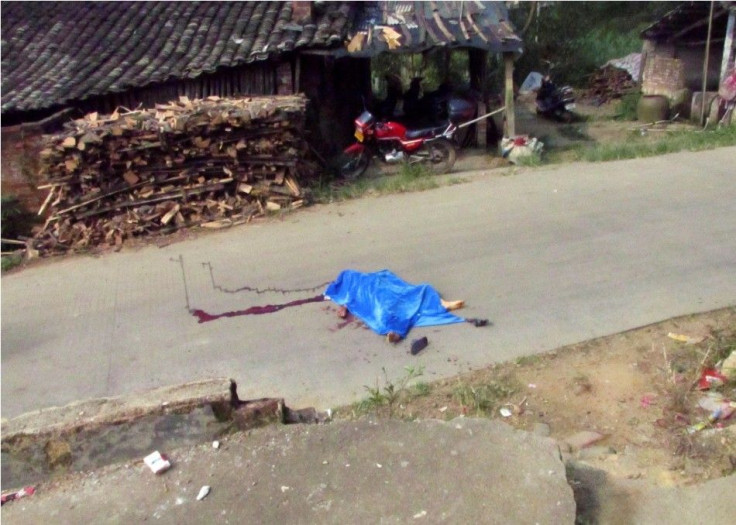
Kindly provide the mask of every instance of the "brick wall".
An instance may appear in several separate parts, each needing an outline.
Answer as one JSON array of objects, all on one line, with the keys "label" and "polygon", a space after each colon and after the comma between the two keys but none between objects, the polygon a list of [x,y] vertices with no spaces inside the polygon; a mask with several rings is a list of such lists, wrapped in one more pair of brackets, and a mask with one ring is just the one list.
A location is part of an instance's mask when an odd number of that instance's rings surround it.
[{"label": "brick wall", "polygon": [[642,93],[646,95],[664,95],[671,99],[675,92],[679,91],[685,87],[685,70],[683,61],[676,58],[672,58],[656,53],[651,53],[647,55],[644,67],[642,83]]},{"label": "brick wall", "polygon": [[15,195],[31,211],[38,211],[45,197],[45,192],[36,189],[37,184],[41,184],[39,177],[39,159],[41,148],[42,131],[37,128],[29,128],[25,126],[2,127],[1,160],[1,175],[2,181],[0,189],[3,196]]}]

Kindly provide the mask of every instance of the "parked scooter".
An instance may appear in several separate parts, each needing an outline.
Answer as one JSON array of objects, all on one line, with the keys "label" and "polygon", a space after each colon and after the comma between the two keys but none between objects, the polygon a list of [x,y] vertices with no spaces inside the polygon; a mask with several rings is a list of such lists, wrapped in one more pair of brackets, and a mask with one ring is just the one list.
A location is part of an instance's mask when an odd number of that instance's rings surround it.
[{"label": "parked scooter", "polygon": [[541,86],[537,92],[536,101],[537,113],[548,118],[566,122],[573,121],[573,115],[572,111],[575,107],[575,100],[573,91],[570,86],[557,87],[552,80],[549,73],[543,77]]}]

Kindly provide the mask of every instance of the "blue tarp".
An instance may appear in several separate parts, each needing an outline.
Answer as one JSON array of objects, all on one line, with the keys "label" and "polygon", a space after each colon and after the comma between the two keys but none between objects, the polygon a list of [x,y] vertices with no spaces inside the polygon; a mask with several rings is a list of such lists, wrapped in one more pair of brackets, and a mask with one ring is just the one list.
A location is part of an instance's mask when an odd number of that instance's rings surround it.
[{"label": "blue tarp", "polygon": [[441,298],[438,292],[428,284],[413,285],[406,282],[387,269],[371,273],[364,273],[352,270],[345,270],[340,273],[336,280],[329,284],[324,293],[325,297],[340,305],[344,306],[373,330],[379,334],[384,335],[390,332],[395,332],[404,338],[413,326],[431,326],[463,322],[466,320],[449,312],[441,303]]}]

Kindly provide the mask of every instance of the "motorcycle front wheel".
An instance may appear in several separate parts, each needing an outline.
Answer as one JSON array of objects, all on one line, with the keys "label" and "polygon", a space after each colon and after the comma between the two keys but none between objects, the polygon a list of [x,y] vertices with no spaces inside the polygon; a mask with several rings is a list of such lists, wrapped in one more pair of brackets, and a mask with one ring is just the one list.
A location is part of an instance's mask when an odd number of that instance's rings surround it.
[{"label": "motorcycle front wheel", "polygon": [[354,180],[361,176],[368,168],[370,161],[370,154],[366,149],[360,152],[348,153],[342,153],[337,161],[337,170],[340,176],[347,180]]},{"label": "motorcycle front wheel", "polygon": [[437,139],[425,144],[418,153],[413,156],[419,157],[433,174],[443,174],[449,172],[452,168],[456,160],[456,148],[454,144],[448,140],[444,139]]}]

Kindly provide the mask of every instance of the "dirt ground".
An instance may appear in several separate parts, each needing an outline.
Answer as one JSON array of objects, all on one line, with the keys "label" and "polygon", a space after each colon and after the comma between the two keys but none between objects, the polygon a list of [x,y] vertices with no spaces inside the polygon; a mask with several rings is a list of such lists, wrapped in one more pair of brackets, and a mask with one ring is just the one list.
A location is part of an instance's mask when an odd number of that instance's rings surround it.
[{"label": "dirt ground", "polygon": [[[580,98],[576,99],[575,118],[571,123],[558,123],[536,116],[534,94],[517,98],[517,109],[516,114],[518,134],[528,134],[542,140],[545,151],[562,150],[578,145],[613,144],[629,142],[634,137],[637,143],[657,142],[669,133],[680,131],[698,129],[688,119],[680,117],[671,122],[662,122],[657,125],[615,118],[619,110],[620,99],[614,99],[602,104],[594,104],[591,100]],[[559,161],[566,161],[564,153],[556,156]]]},{"label": "dirt ground", "polygon": [[[736,349],[736,307],[721,310],[679,318],[614,335],[569,346],[544,354],[520,359],[431,384],[412,383],[404,387],[392,404],[390,390],[402,389],[400,384],[376,385],[382,393],[368,391],[365,401],[335,412],[341,418],[383,417],[451,419],[460,415],[499,418],[519,429],[547,434],[560,441],[583,431],[597,432],[605,437],[592,447],[570,456],[619,478],[644,479],[661,486],[687,485],[736,473],[736,415],[722,421],[708,422],[710,412],[700,407],[698,402],[718,392],[728,399],[736,399],[736,382],[732,381],[710,391],[700,390],[696,385],[703,369],[727,356]],[[705,428],[689,433],[688,428],[707,421]],[[676,340],[670,334],[687,336],[689,343]]]}]

